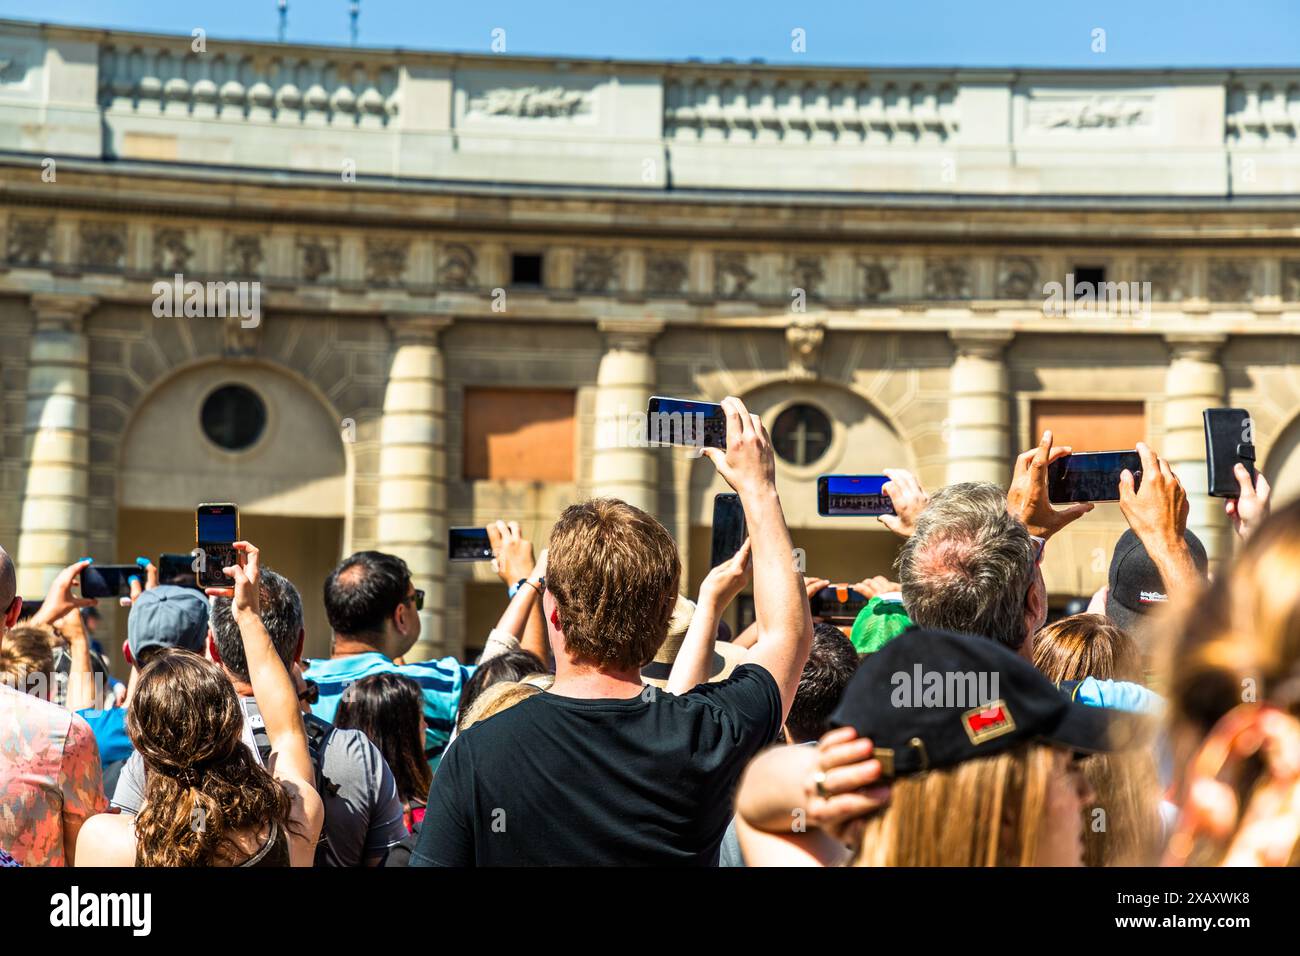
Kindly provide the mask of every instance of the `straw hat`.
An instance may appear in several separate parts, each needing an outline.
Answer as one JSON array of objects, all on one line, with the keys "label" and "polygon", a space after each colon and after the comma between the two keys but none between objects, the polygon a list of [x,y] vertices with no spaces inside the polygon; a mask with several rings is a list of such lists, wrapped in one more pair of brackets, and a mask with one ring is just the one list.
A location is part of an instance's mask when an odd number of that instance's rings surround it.
[{"label": "straw hat", "polygon": [[[679,594],[669,625],[667,637],[652,661],[642,668],[641,675],[644,683],[660,688],[665,688],[672,667],[687,632],[696,607],[694,602]],[[717,682],[727,679],[735,668],[745,661],[748,651],[729,642],[715,641],[707,682]]]}]

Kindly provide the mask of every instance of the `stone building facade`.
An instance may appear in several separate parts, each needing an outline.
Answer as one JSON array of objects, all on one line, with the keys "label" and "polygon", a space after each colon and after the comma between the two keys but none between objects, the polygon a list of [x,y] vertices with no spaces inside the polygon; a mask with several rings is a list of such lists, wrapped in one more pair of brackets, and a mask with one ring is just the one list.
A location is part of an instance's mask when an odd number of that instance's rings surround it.
[{"label": "stone building facade", "polygon": [[[238,501],[247,531],[305,591],[311,653],[327,647],[318,583],[340,555],[369,546],[403,553],[427,595],[419,656],[472,651],[500,608],[500,589],[485,569],[447,562],[447,527],[514,517],[540,540],[563,505],[591,494],[615,494],[656,513],[682,544],[692,589],[707,571],[712,494],[724,489],[710,467],[681,451],[632,446],[620,436],[651,393],[716,400],[736,393],[772,426],[790,408],[797,426],[778,471],[786,511],[811,572],[840,581],[889,571],[896,544],[871,521],[818,518],[816,476],[909,467],[930,487],[968,478],[1007,482],[1012,461],[1046,423],[1077,447],[1143,438],[1171,460],[1194,495],[1191,522],[1217,559],[1232,548],[1219,502],[1205,498],[1201,409],[1226,403],[1251,409],[1261,464],[1284,500],[1300,494],[1300,74],[1263,71],[1046,72],[840,69],[558,60],[240,43],[0,21],[0,436],[0,542],[17,557],[22,592],[34,597],[59,568],[86,553],[110,562],[191,548],[198,500]],[[1098,588],[1123,517],[1106,504],[1055,541],[1044,567],[1054,602]],[[182,281],[257,284],[258,319],[157,309],[159,285]],[[250,443],[213,439],[246,426],[237,403],[208,417],[213,394],[232,385],[256,395],[260,418]],[[1104,309],[1050,293],[1072,278],[1109,289]]]}]

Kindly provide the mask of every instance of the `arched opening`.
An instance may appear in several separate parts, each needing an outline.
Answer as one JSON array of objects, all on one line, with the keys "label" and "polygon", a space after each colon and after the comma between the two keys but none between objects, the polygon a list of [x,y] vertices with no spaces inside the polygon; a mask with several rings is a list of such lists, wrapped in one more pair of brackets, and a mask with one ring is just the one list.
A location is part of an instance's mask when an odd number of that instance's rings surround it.
[{"label": "arched opening", "polygon": [[[321,583],[342,554],[348,508],[348,461],[339,424],[320,398],[296,378],[271,366],[216,362],[187,369],[162,383],[141,402],[125,431],[119,465],[118,556],[128,564],[137,554],[155,559],[162,553],[187,553],[195,546],[194,507],[201,502],[235,502],[240,508],[240,534],[260,546],[266,565],[291,579],[302,593],[306,632],[305,656],[327,655],[330,635],[321,600]],[[113,629],[119,641],[125,634],[125,612]],[[120,613],[102,606],[105,614]]]},{"label": "arched opening", "polygon": [[1296,416],[1286,427],[1272,445],[1263,469],[1272,486],[1272,499],[1276,507],[1300,498],[1300,416]]}]

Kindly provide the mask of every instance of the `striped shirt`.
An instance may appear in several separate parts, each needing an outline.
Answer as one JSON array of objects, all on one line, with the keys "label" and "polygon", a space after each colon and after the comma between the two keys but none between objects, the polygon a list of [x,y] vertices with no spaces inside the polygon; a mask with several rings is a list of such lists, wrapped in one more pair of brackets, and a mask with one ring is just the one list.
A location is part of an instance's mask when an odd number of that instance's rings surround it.
[{"label": "striped shirt", "polygon": [[313,714],[332,723],[341,698],[347,687],[358,680],[379,673],[396,673],[413,679],[420,686],[424,699],[424,714],[427,727],[425,745],[431,764],[435,769],[451,736],[462,689],[476,668],[461,663],[453,657],[399,665],[379,652],[368,652],[339,658],[310,660],[304,675],[318,686],[319,698],[312,708]]}]

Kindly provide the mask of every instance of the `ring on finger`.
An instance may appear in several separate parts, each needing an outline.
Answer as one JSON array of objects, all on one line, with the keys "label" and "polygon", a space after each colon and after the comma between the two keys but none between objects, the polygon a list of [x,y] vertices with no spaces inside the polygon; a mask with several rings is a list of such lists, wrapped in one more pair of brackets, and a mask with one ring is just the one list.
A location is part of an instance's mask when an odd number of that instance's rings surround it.
[{"label": "ring on finger", "polygon": [[826,787],[827,773],[823,770],[818,770],[813,778],[814,786],[819,797],[826,799],[833,795]]}]

